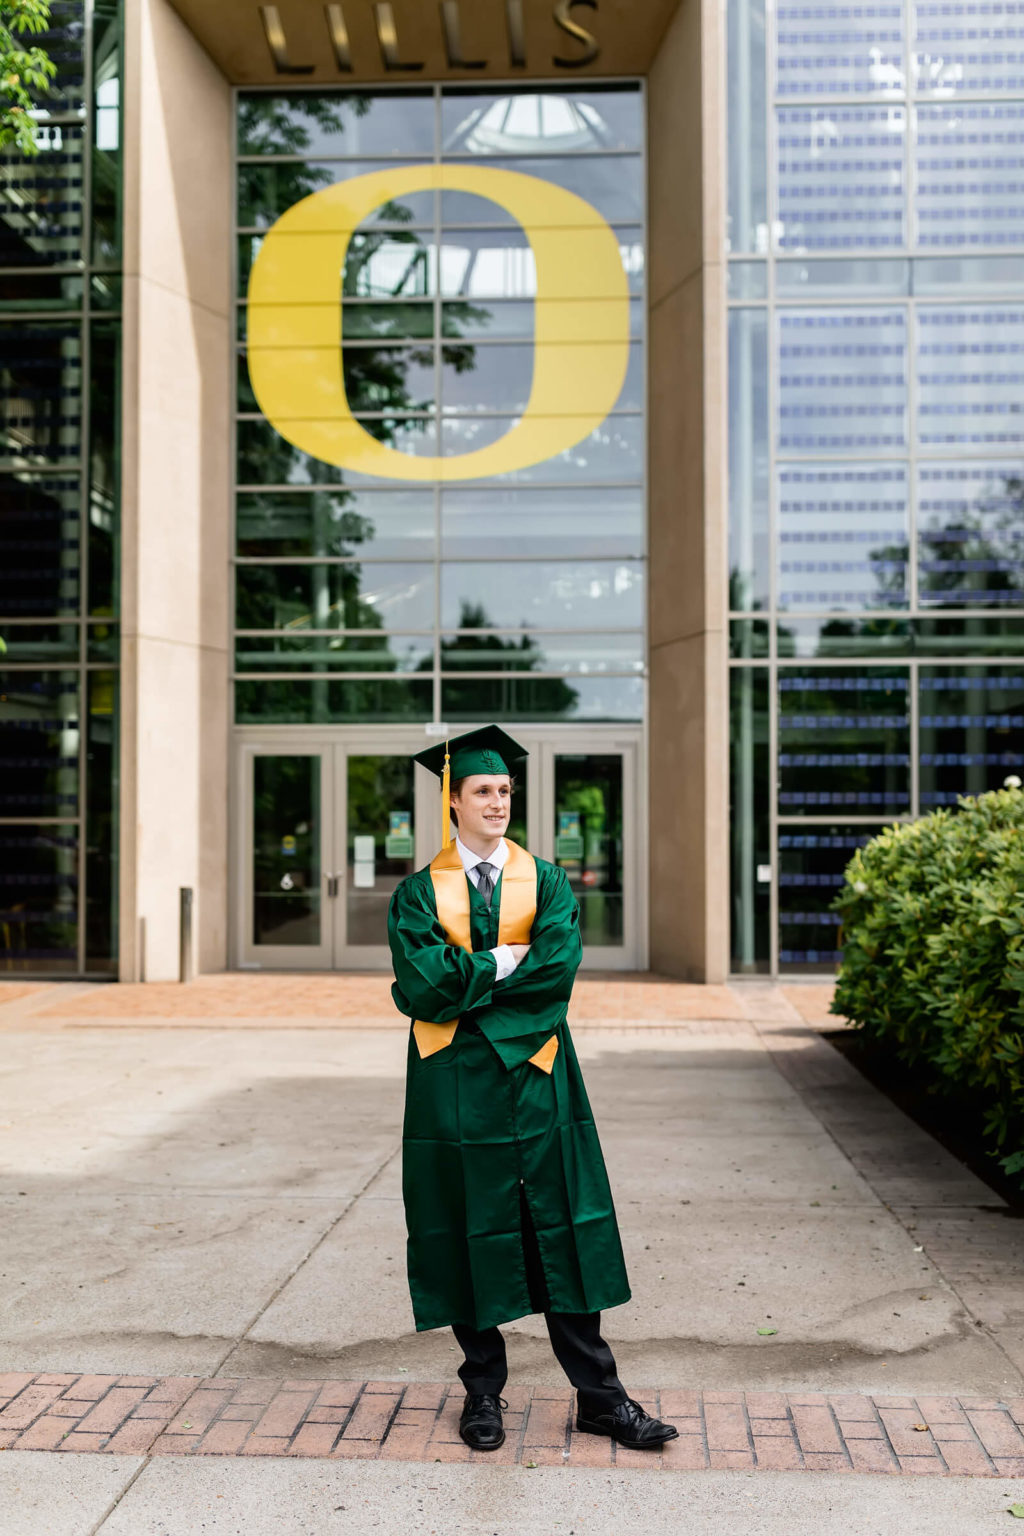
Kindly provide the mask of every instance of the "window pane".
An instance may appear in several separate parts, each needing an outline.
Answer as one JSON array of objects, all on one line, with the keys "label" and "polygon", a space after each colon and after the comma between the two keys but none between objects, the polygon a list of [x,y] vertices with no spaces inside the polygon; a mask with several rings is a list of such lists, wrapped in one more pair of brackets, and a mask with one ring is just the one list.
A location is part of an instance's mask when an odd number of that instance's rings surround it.
[{"label": "window pane", "polygon": [[904,108],[827,108],[782,108],[777,113],[778,190],[780,227],[778,237],[779,248],[792,252],[900,247],[905,243],[903,220],[903,175],[906,116]]},{"label": "window pane", "polygon": [[519,632],[515,634],[461,633],[441,641],[441,666],[447,672],[529,672],[577,674],[595,674],[632,671],[641,674],[643,665],[643,633],[563,634]]},{"label": "window pane", "polygon": [[448,558],[486,558],[498,555],[534,559],[605,557],[642,555],[645,547],[644,506],[641,487],[599,487],[577,490],[567,486],[550,489],[512,486],[466,490],[445,486],[442,491],[441,508],[442,554]]},{"label": "window pane", "polygon": [[319,755],[258,755],[253,758],[253,831],[252,842],[253,922],[252,941],[254,945],[318,946],[321,941],[322,902],[320,785],[321,761]]},{"label": "window pane", "polygon": [[1020,194],[1024,157],[1024,106],[1018,103],[962,104],[917,108],[917,168],[916,243],[923,248],[1006,246],[1024,244],[1024,201]]},{"label": "window pane", "polygon": [[941,295],[960,287],[993,293],[1019,294],[1024,288],[1024,264],[1016,253],[996,256],[918,257],[912,261],[913,291],[921,295]]},{"label": "window pane", "polygon": [[[446,299],[489,300],[525,300],[536,296],[536,268],[533,250],[526,232],[516,223],[507,228],[476,228],[445,231],[439,254],[441,291]],[[642,292],[643,266],[642,231],[627,227],[617,230],[621,260],[631,291]],[[572,302],[571,286],[568,292],[554,296],[558,303]],[[473,217],[479,223],[481,199],[473,198]],[[435,270],[432,258],[429,270]]]},{"label": "window pane", "polygon": [[983,607],[1007,605],[1024,606],[1024,480],[1019,463],[950,465],[925,462],[918,468],[919,589],[921,605]]},{"label": "window pane", "polygon": [[994,656],[1018,656],[1024,653],[1024,616],[1001,615],[996,618],[965,616],[949,616],[917,621],[915,628],[917,633],[916,648],[921,654],[935,657]]},{"label": "window pane", "polygon": [[729,505],[730,527],[730,608],[738,610],[768,606],[770,589],[770,540],[767,313],[764,309],[732,310],[729,316]]},{"label": "window pane", "polygon": [[767,266],[765,262],[759,261],[754,262],[730,261],[727,267],[727,292],[729,300],[754,299],[767,299]]},{"label": "window pane", "polygon": [[[329,186],[379,171],[393,169],[393,163],[384,160],[322,161],[313,160],[243,163],[237,166],[238,186],[238,206],[237,219],[239,228],[268,228],[287,210],[302,199]],[[416,224],[429,228],[434,222],[435,192],[410,192],[381,205],[367,222],[382,226]]]},{"label": "window pane", "polygon": [[731,0],[727,7],[728,95],[728,249],[732,252],[765,253],[768,243],[766,136],[767,132],[766,81],[766,21],[764,0]]},{"label": "window pane", "polygon": [[79,664],[79,629],[77,625],[50,625],[9,623],[0,619],[0,654],[4,655],[8,663]]},{"label": "window pane", "polygon": [[50,672],[0,671],[0,817],[14,818],[47,817],[75,817],[78,811],[79,679],[74,671]]},{"label": "window pane", "polygon": [[502,561],[491,563],[444,563],[441,567],[441,623],[445,629],[539,627],[555,626],[590,629],[605,625],[617,628],[640,628],[643,623],[643,563],[602,561],[559,563]]},{"label": "window pane", "polygon": [[877,668],[859,671],[818,670],[802,673],[784,669],[779,676],[779,811],[785,815],[822,815],[841,807],[847,814],[889,816],[910,811],[908,675],[904,669]]},{"label": "window pane", "polygon": [[496,680],[465,678],[442,680],[442,717],[448,721],[468,724],[488,720],[569,721],[592,722],[639,721],[643,719],[644,692],[642,679],[626,677],[588,678],[553,678],[509,677]]},{"label": "window pane", "polygon": [[976,795],[1002,786],[1008,775],[1022,776],[1024,768],[1024,671],[1019,665],[1012,669],[974,666],[952,669],[922,667],[920,678],[920,746],[921,810],[955,805],[959,794]]},{"label": "window pane", "polygon": [[328,565],[237,566],[236,577],[238,629],[432,629],[434,622],[434,592],[433,567],[428,564],[359,563]]},{"label": "window pane", "polygon": [[905,446],[907,436],[906,359],[906,321],[903,309],[784,310],[777,315],[779,358],[779,393],[777,444],[779,453],[840,453]]},{"label": "window pane", "polygon": [[641,150],[643,143],[643,100],[637,88],[595,87],[563,90],[531,86],[520,91],[506,90],[499,93],[444,91],[442,95],[442,156],[519,155],[540,151],[566,154],[602,150]]},{"label": "window pane", "polygon": [[769,674],[764,668],[735,668],[730,673],[730,826],[731,848],[731,969],[742,974],[770,969],[770,904],[771,874],[769,722]]},{"label": "window pane", "polygon": [[74,264],[82,259],[83,215],[83,163],[84,141],[82,129],[68,124],[41,125],[37,132],[40,153],[26,158],[7,150],[0,162],[0,266],[17,267]]},{"label": "window pane", "polygon": [[[487,485],[605,481],[642,483],[644,470],[644,447],[643,422],[640,416],[615,415],[606,419],[601,426],[559,455],[505,474],[493,476],[483,483]],[[467,418],[445,417],[441,424],[442,452],[447,455],[466,453],[496,441],[512,429],[518,417]]]},{"label": "window pane", "polygon": [[240,93],[238,105],[238,153],[245,155],[393,155],[405,158],[432,155],[434,143],[434,103],[431,91],[408,91],[373,94],[363,91],[349,93],[301,91],[290,93]]},{"label": "window pane", "polygon": [[241,680],[235,683],[235,718],[239,724],[281,724],[398,723],[424,722],[433,718],[433,680],[394,679],[382,677],[349,682],[297,677],[285,681]]},{"label": "window pane", "polygon": [[909,656],[917,650],[915,626],[910,620],[885,617],[865,618],[832,617],[789,619],[777,626],[778,655],[785,658],[833,659],[838,658],[876,658],[882,656]]},{"label": "window pane", "polygon": [[778,261],[775,268],[776,291],[779,298],[801,298],[805,300],[824,298],[848,298],[858,294],[881,297],[901,297],[911,292],[911,264],[909,260],[859,258],[850,260],[833,258],[802,261],[787,257]]},{"label": "window pane", "polygon": [[86,804],[86,899],[85,916],[86,966],[91,971],[116,972],[117,952],[118,854],[118,737],[117,732],[118,674],[114,671],[90,671],[87,675],[88,698]]},{"label": "window pane", "polygon": [[6,445],[6,451],[32,463],[55,463],[79,457],[82,424],[81,415],[82,392],[80,331],[77,324],[7,322],[0,326],[0,438]]},{"label": "window pane", "polygon": [[896,0],[853,7],[833,5],[809,7],[804,0],[779,0],[777,30],[777,91],[780,96],[854,96],[863,94],[900,93],[904,90],[903,51],[903,6]]},{"label": "window pane", "polygon": [[414,765],[408,755],[349,755],[347,759],[347,817],[346,942],[350,945],[387,945],[387,910],[396,885],[414,871],[415,822]]},{"label": "window pane", "polygon": [[[535,371],[542,374],[547,365],[543,347],[537,349],[531,344],[456,344],[448,342],[441,347],[442,375],[442,409],[450,413],[524,412],[530,397]],[[630,349],[626,376],[615,409],[639,409],[643,406],[644,380],[641,348],[634,344]],[[579,380],[584,381],[592,374],[594,349],[591,342],[583,342],[573,348],[572,365]]]},{"label": "window pane", "polygon": [[342,557],[364,552],[377,557],[412,556],[432,558],[435,548],[435,513],[433,492],[428,487],[406,491],[319,490],[315,491],[248,493],[239,495],[236,515],[237,551],[241,556],[258,557],[320,555]]},{"label": "window pane", "polygon": [[[640,222],[643,216],[643,167],[639,157],[622,154],[532,158],[516,156],[493,158],[483,155],[474,159],[474,166],[488,166],[537,178],[568,189],[593,207],[607,223]],[[483,222],[507,225],[515,222],[514,217],[498,204],[471,194],[445,190],[441,196],[442,224],[446,229],[458,224]]]},{"label": "window pane", "polygon": [[[591,342],[608,339],[609,333],[618,336],[618,300],[610,300],[603,306],[604,316],[595,301],[567,297],[550,301],[530,299],[446,300],[442,308],[442,335],[446,338],[532,340],[539,326],[543,325],[549,340],[578,340],[582,337]],[[644,328],[644,307],[642,299],[630,299],[630,336],[635,339],[642,339]]]},{"label": "window pane", "polygon": [[779,964],[794,972],[832,972],[842,957],[839,945],[839,915],[828,910],[844,882],[845,869],[857,849],[863,846],[883,828],[833,825],[799,831],[786,826],[779,829]]},{"label": "window pane", "polygon": [[432,342],[416,347],[379,347],[360,345],[346,346],[342,352],[343,379],[346,397],[352,412],[421,412],[433,409],[436,392],[435,357]]},{"label": "window pane", "polygon": [[78,838],[74,826],[0,826],[0,972],[7,974],[36,971],[69,972],[77,970],[78,872]]},{"label": "window pane", "polygon": [[961,92],[1020,91],[1020,63],[1024,41],[1024,20],[1018,7],[1003,0],[973,0],[969,7],[951,7],[946,0],[919,0],[913,9],[916,25],[913,41],[912,67],[918,90],[940,92],[944,95]]},{"label": "window pane", "polygon": [[109,616],[116,613],[118,605],[121,407],[121,324],[119,320],[105,319],[91,325],[90,390],[90,437],[88,449],[89,485],[88,522],[89,614]]},{"label": "window pane", "polygon": [[621,754],[581,754],[557,753],[555,757],[554,838],[555,864],[565,872],[580,910],[580,935],[584,946],[622,947],[623,939],[623,763]]},{"label": "window pane", "polygon": [[919,379],[917,425],[919,443],[932,447],[1024,445],[1024,413],[1019,409],[1024,386],[1024,307],[1017,305],[978,305],[963,308],[923,306],[919,309],[917,343]]},{"label": "window pane", "polygon": [[777,470],[778,540],[778,608],[832,609],[903,606],[907,601],[908,528],[908,489],[906,468],[902,464],[865,467],[845,463],[828,467],[784,465]]},{"label": "window pane", "polygon": [[77,475],[33,477],[0,472],[0,536],[5,554],[0,564],[0,615],[21,618],[77,613],[79,605],[79,524],[80,488]]},{"label": "window pane", "polygon": [[[265,420],[240,420],[237,425],[238,481],[240,486],[311,485],[328,485],[382,483],[376,477],[360,475],[354,471],[337,467],[306,453],[288,441]],[[397,451],[417,456],[437,454],[436,425],[430,418],[416,417],[406,418],[367,418],[362,424],[368,433]]]},{"label": "window pane", "polygon": [[280,635],[261,637],[247,636],[236,641],[236,671],[270,673],[296,671],[341,673],[388,672],[428,672],[432,670],[434,646],[432,637],[382,634],[357,635]]},{"label": "window pane", "polygon": [[429,299],[389,299],[379,302],[357,299],[345,299],[341,314],[342,334],[345,340],[379,340],[428,339],[434,337],[434,305]]}]

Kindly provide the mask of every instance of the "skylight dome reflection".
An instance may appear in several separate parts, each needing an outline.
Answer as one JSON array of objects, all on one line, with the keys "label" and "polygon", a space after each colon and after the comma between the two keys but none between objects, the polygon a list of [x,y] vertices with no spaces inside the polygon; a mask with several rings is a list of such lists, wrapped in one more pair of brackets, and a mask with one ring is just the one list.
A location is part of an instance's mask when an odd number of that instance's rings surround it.
[{"label": "skylight dome reflection", "polygon": [[454,130],[445,146],[445,153],[483,155],[527,155],[539,152],[568,153],[605,148],[613,139],[613,134],[597,109],[590,103],[548,94],[516,94],[491,100],[481,109],[473,109]]}]

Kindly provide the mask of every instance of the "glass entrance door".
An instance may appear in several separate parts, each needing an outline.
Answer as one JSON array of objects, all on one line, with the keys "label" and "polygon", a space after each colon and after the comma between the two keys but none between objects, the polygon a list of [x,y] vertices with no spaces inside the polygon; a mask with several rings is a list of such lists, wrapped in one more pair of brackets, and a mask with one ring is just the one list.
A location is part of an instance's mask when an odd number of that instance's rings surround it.
[{"label": "glass entrance door", "polygon": [[[375,732],[339,740],[307,740],[300,748],[243,742],[240,751],[240,901],[237,916],[237,964],[272,969],[388,969],[390,963],[385,920],[391,896],[400,879],[427,864],[441,843],[439,780],[411,762],[424,743],[420,732],[382,737]],[[556,737],[522,730],[515,732],[530,756],[515,785],[509,836],[565,870],[580,908],[585,970],[629,970],[643,967],[643,812],[639,802],[638,743],[597,731]]]}]

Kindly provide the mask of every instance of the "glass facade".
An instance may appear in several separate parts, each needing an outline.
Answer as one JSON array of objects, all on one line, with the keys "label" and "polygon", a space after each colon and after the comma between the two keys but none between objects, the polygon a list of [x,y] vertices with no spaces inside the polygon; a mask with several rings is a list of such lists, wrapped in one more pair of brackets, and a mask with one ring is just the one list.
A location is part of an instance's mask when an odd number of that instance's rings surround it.
[{"label": "glass facade", "polygon": [[[628,84],[614,87],[427,88],[385,91],[240,92],[237,117],[238,385],[235,587],[235,719],[238,724],[525,721],[640,721],[644,711],[644,193],[642,92]],[[550,345],[552,303],[541,284],[535,240],[496,197],[447,185],[404,189],[399,176],[339,249],[336,293],[343,393],[357,433],[401,455],[401,478],[330,462],[302,448],[303,424],[268,420],[261,412],[247,357],[249,283],[270,229],[302,199],[374,174],[430,172],[432,168],[523,177],[572,194],[594,234],[614,240],[622,261],[623,379],[610,414],[557,453],[541,452],[502,472],[461,479],[459,459],[503,441],[523,418],[557,346],[574,348],[583,393],[589,359],[603,343],[601,307],[620,303],[610,291],[584,306],[563,292],[556,300],[561,334]],[[556,403],[568,420],[582,408],[571,396]],[[542,429],[559,425],[551,410]]]},{"label": "glass facade", "polygon": [[732,961],[735,972],[831,970],[838,958],[837,918],[829,910],[852,850],[885,824],[999,785],[1024,768],[1024,62],[1014,8],[893,3],[809,9],[797,0],[729,0],[729,285]]},{"label": "glass facade", "polygon": [[121,326],[120,8],[116,0],[53,0],[51,31],[39,39],[58,64],[58,75],[36,118],[37,156],[0,155],[0,974],[110,974],[116,967],[118,611],[118,436]]}]

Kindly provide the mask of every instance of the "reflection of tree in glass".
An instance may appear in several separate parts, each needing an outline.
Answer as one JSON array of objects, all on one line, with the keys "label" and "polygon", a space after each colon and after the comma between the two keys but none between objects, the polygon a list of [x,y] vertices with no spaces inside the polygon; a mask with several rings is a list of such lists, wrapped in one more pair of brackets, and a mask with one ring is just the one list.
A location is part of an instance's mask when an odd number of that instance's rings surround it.
[{"label": "reflection of tree in glass", "polygon": [[356,118],[363,117],[371,110],[372,97],[348,92],[343,99],[310,92],[283,96],[277,95],[241,96],[238,105],[238,127],[240,152],[249,155],[298,155],[308,150],[311,143],[310,129],[299,120],[302,114],[323,133],[344,135],[346,113]]},{"label": "reflection of tree in glass", "polygon": [[959,515],[942,528],[922,529],[921,590],[931,600],[956,605],[1001,606],[1020,603],[1024,586],[1024,474],[1002,475],[1003,489],[979,497],[973,510],[965,503]]},{"label": "reflection of tree in glass", "polygon": [[[441,637],[441,669],[448,673],[474,671],[499,672],[513,674],[535,673],[544,667],[545,658],[534,637],[524,633],[516,639],[476,632],[490,628],[492,622],[481,605],[463,601],[460,606],[460,619],[456,634],[450,638]],[[513,677],[506,679],[459,678],[450,676],[445,685],[446,709],[459,719],[479,713],[481,719],[499,716],[504,711],[503,700],[516,693],[517,684]],[[529,684],[531,709],[539,718],[570,716],[579,696],[578,691],[561,678],[538,678]],[[422,671],[430,668],[428,661],[420,665]]]}]

